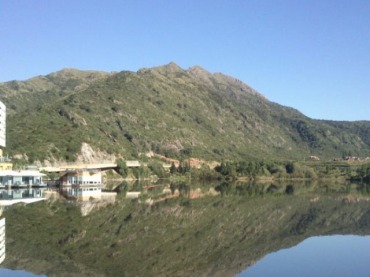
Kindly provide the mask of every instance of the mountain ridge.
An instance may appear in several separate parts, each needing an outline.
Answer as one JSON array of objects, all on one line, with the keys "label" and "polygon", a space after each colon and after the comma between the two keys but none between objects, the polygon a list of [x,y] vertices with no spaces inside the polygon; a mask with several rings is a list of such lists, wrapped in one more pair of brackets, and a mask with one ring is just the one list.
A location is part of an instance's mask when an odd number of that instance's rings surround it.
[{"label": "mountain ridge", "polygon": [[35,77],[25,81],[13,81],[0,84],[0,100],[6,104],[8,109],[8,150],[11,155],[28,157],[29,161],[60,160],[72,161],[76,159],[84,142],[88,144],[97,151],[126,158],[139,158],[140,154],[150,151],[171,157],[181,158],[194,157],[219,160],[226,159],[303,159],[308,156],[315,155],[328,159],[338,158],[344,155],[370,156],[370,122],[366,121],[340,123],[333,121],[311,119],[295,109],[272,102],[252,88],[239,80],[221,73],[211,73],[199,66],[183,69],[174,63],[166,65],[134,71],[106,72],[65,69],[43,76]]}]

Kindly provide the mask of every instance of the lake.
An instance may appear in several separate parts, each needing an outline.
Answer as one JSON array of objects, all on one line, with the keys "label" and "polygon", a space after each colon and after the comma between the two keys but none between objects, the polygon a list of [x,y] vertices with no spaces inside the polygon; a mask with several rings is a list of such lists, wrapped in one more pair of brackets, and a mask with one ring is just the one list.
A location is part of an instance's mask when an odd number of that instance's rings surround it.
[{"label": "lake", "polygon": [[326,236],[308,238],[294,247],[269,254],[256,264],[236,276],[243,277],[280,276],[321,277],[332,276],[341,277],[351,276],[364,277],[370,276],[370,268],[369,264],[370,256],[370,236],[357,236],[349,235],[345,236],[340,235]]},{"label": "lake", "polygon": [[[367,184],[294,182],[286,183],[241,183],[189,184],[184,182],[175,184],[166,183],[162,184],[128,183],[120,185],[115,201],[95,200],[81,202],[52,199],[27,205],[15,205],[5,210],[3,214],[6,218],[6,258],[1,267],[11,269],[24,270],[38,275],[61,276],[236,276],[345,276],[350,271],[356,276],[369,276],[366,248],[369,249],[370,221],[370,197]],[[134,199],[127,198],[128,195],[135,195]],[[333,275],[328,270],[336,270]]]},{"label": "lake", "polygon": [[[31,277],[42,276],[40,275],[33,274],[33,273],[22,270],[16,270],[4,269],[0,269],[0,276],[5,277]],[[46,275],[42,275],[43,276],[41,277],[45,276]]]}]

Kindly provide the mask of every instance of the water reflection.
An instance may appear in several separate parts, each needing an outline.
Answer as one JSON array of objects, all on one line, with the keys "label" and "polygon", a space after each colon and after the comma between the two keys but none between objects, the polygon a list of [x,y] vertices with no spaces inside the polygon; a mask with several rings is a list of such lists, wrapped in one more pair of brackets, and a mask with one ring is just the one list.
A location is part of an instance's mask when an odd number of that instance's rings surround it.
[{"label": "water reflection", "polygon": [[9,277],[34,277],[38,276],[42,277],[46,277],[46,275],[37,275],[30,272],[29,272],[22,270],[16,270],[4,269],[0,269],[0,276]]},{"label": "water reflection", "polygon": [[0,200],[22,199],[29,198],[40,198],[44,197],[44,193],[46,189],[47,188],[28,188],[26,189],[0,189]]},{"label": "water reflection", "polygon": [[363,194],[370,194],[370,184],[368,183],[360,183],[356,184],[357,186],[357,191]]},{"label": "water reflection", "polygon": [[161,197],[165,195],[178,196],[190,198],[199,198],[195,195],[202,195],[200,196],[210,195],[233,196],[247,196],[251,197],[256,196],[262,196],[266,194],[274,194],[279,195],[286,194],[293,195],[296,189],[298,193],[304,193],[308,191],[312,191],[317,189],[312,183],[305,181],[299,184],[286,184],[266,182],[265,183],[247,182],[239,182],[235,183],[227,182],[222,182],[215,184],[192,184],[185,182],[169,182],[155,183],[144,181],[136,181],[134,182],[123,182],[115,187],[114,191],[122,195],[131,195],[135,194],[147,197],[156,198]]},{"label": "water reflection", "polygon": [[344,236],[339,235],[335,236],[325,236],[308,238],[292,248],[282,250],[268,255],[259,262],[237,276],[242,277],[288,276],[315,277],[337,276],[350,276],[365,277],[370,276],[370,268],[368,264],[370,256],[369,250],[370,246],[370,236],[361,237],[359,236]]},{"label": "water reflection", "polygon": [[370,185],[361,183],[338,182],[340,183],[330,182],[324,183],[312,182],[307,180],[297,181],[289,183],[283,182],[222,182],[214,184],[192,184],[188,182],[166,182],[166,180],[162,180],[158,183],[146,181],[141,181],[123,182],[115,186],[114,191],[122,195],[129,193],[140,192],[140,196],[150,197],[154,198],[169,194],[183,197],[194,198],[193,196],[195,191],[199,192],[203,195],[207,195],[212,190],[212,195],[231,196],[245,196],[250,197],[268,195],[287,195],[311,193],[340,194],[352,194],[365,195],[370,194]]},{"label": "water reflection", "polygon": [[[250,267],[270,253],[291,247],[311,237],[326,235],[345,234],[370,235],[370,197],[368,186],[363,184],[335,183],[281,182],[248,183],[238,182],[234,183],[226,182],[205,184],[184,182],[166,182],[157,183],[147,182],[135,182],[123,183],[114,187],[117,196],[113,202],[98,206],[98,199],[91,199],[87,201],[65,202],[57,200],[49,201],[34,206],[18,207],[6,211],[8,232],[7,257],[2,266],[22,269],[50,276],[78,274],[82,276],[161,276],[165,275],[190,276],[228,276],[236,274]],[[126,196],[138,193],[134,200]]]}]

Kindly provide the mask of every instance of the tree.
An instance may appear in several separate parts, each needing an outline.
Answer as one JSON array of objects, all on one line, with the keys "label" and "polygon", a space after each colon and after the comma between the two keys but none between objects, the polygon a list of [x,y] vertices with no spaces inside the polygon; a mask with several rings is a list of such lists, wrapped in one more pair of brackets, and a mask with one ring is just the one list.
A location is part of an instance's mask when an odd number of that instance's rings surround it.
[{"label": "tree", "polygon": [[285,193],[289,195],[294,194],[294,186],[292,185],[287,185],[285,191]]},{"label": "tree", "polygon": [[289,175],[290,174],[294,173],[295,169],[294,164],[291,162],[290,162],[286,164],[285,169],[286,167],[286,171]]},{"label": "tree", "polygon": [[148,164],[148,168],[156,175],[160,178],[164,178],[166,177],[166,173],[164,169],[162,164],[157,161],[153,161]]},{"label": "tree", "polygon": [[117,165],[117,171],[121,176],[126,177],[128,174],[128,168],[125,161],[123,159],[119,159],[116,161]]},{"label": "tree", "polygon": [[177,169],[174,163],[174,162],[171,163],[170,172],[171,174],[175,174],[177,171]]},{"label": "tree", "polygon": [[187,161],[181,161],[179,166],[178,168],[178,172],[182,174],[189,172],[191,168],[189,162]]}]

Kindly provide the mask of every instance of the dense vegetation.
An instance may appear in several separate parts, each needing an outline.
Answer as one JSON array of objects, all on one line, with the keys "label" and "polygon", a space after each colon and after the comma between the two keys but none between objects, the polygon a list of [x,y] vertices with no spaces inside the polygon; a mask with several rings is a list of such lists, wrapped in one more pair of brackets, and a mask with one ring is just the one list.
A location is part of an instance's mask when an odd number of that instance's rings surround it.
[{"label": "dense vegetation", "polygon": [[354,162],[342,161],[333,161],[329,162],[313,161],[299,162],[293,161],[223,161],[213,168],[205,163],[198,167],[191,167],[188,160],[182,160],[177,167],[173,162],[169,169],[164,169],[161,162],[153,160],[148,163],[144,166],[137,168],[128,168],[123,158],[116,161],[118,166],[116,170],[123,178],[140,180],[156,178],[187,179],[202,181],[229,180],[272,180],[297,180],[301,179],[314,180],[348,180],[364,182],[370,181],[370,161],[358,161]]},{"label": "dense vegetation", "polygon": [[242,160],[247,161],[269,159],[277,160],[282,159],[301,160],[310,155],[315,155],[323,159],[331,159],[349,155],[364,157],[370,155],[370,122],[339,122],[312,120],[298,111],[269,101],[251,88],[238,80],[219,73],[212,74],[198,67],[185,70],[172,63],[165,66],[132,72],[107,73],[72,70],[64,70],[45,76],[36,77],[23,82],[15,81],[0,84],[0,100],[6,104],[8,109],[7,135],[8,143],[6,152],[19,159],[28,161],[61,160],[74,161],[80,153],[82,144],[86,143],[98,152],[126,159],[140,159],[141,153],[152,152],[179,159],[194,157],[210,160]]},{"label": "dense vegetation", "polygon": [[268,179],[273,179],[277,180],[282,179],[308,179],[312,180],[319,179],[336,179],[351,180],[366,181],[370,180],[370,162],[356,162],[352,163],[348,162],[313,162],[271,161],[264,161],[248,162],[242,161],[240,162],[223,162],[215,168],[215,171],[224,176],[234,179],[241,177],[248,177],[252,180],[257,178]]},{"label": "dense vegetation", "polygon": [[366,182],[370,182],[370,164],[364,164],[357,168],[357,173],[356,175],[352,177],[352,180],[362,181]]}]

